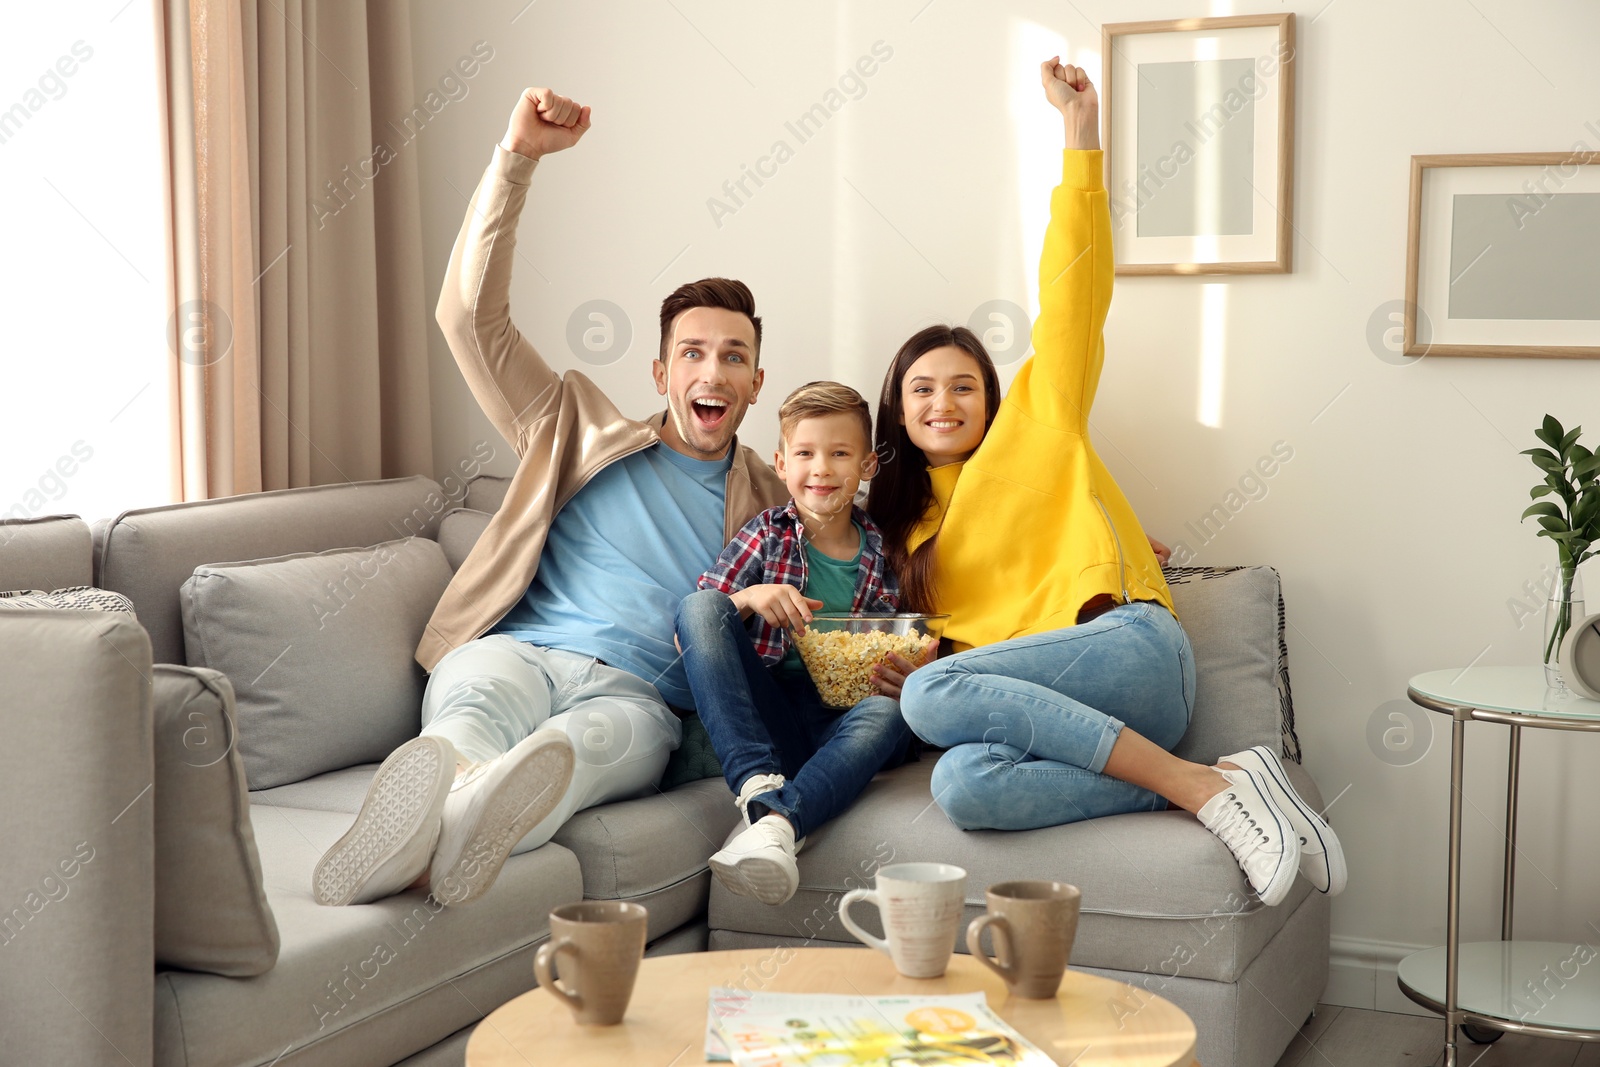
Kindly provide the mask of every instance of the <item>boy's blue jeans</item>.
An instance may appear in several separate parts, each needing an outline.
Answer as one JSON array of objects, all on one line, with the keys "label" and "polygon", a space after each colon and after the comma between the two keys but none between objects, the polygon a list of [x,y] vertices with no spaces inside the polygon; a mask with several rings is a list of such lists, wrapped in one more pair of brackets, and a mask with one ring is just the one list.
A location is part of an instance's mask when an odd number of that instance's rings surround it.
[{"label": "boy's blue jeans", "polygon": [[783,676],[768,668],[757,654],[730,598],[717,590],[701,590],[683,599],[677,612],[676,631],[697,710],[721,763],[728,786],[736,794],[747,779],[756,774],[783,774],[787,783],[779,790],[762,794],[750,807],[752,821],[766,810],[787,817],[799,839],[849,807],[877,771],[902,762],[912,736],[893,698],[873,696],[842,712],[824,707],[808,675]]},{"label": "boy's blue jeans", "polygon": [[1168,752],[1182,739],[1194,707],[1195,671],[1190,641],[1172,614],[1159,603],[1137,602],[1118,606],[1084,624],[983,646],[940,659],[910,675],[900,697],[904,717],[916,735],[933,746],[948,749],[935,767],[931,784],[934,798],[956,826],[966,829],[1029,829],[1121,813],[1164,809],[1167,803],[1157,794],[1101,773],[1125,723]]}]

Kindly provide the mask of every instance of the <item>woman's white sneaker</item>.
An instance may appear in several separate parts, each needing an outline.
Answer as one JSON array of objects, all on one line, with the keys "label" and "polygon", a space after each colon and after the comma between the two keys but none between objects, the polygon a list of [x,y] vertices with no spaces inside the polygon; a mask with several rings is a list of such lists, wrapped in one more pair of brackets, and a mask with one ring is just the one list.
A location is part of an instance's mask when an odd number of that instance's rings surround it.
[{"label": "woman's white sneaker", "polygon": [[793,829],[787,820],[775,815],[766,815],[738,834],[709,859],[709,865],[716,879],[733,894],[752,898],[769,905],[781,904],[792,898],[798,887],[797,849]]},{"label": "woman's white sneaker", "polygon": [[1325,820],[1297,794],[1276,754],[1264,746],[1256,746],[1248,750],[1225,757],[1219,762],[1231,763],[1255,773],[1265,783],[1278,807],[1286,813],[1299,841],[1300,851],[1299,870],[1317,890],[1330,896],[1340,894],[1347,882],[1347,864],[1338,837]]},{"label": "woman's white sneaker", "polygon": [[443,808],[440,833],[430,873],[430,890],[439,903],[453,905],[473,902],[493,884],[512,848],[556,807],[571,784],[576,755],[569,739],[557,730],[544,730],[535,732],[498,758],[469,767],[454,779]]},{"label": "woman's white sneaker", "polygon": [[1203,825],[1230,849],[1256,893],[1265,904],[1276,905],[1284,899],[1298,871],[1299,846],[1288,817],[1271,798],[1268,786],[1249,770],[1217,769],[1230,784],[1203,805],[1197,815]]},{"label": "woman's white sneaker", "polygon": [[423,735],[405,743],[391,753],[372,778],[363,805],[352,826],[320,859],[313,873],[313,896],[319,904],[331,906],[366,903],[399,893],[413,884],[428,868],[440,830],[440,819],[458,756],[448,739]]}]

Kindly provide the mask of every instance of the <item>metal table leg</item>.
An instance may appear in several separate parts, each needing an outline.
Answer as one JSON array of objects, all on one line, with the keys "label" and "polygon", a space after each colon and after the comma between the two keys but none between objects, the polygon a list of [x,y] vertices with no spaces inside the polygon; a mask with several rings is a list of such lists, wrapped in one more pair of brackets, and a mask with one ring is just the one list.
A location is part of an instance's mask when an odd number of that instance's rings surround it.
[{"label": "metal table leg", "polygon": [[1458,709],[1452,717],[1451,786],[1447,889],[1445,1040],[1443,1067],[1457,1067],[1457,1051],[1458,1029],[1463,1020],[1458,1005],[1459,927],[1462,797],[1464,762],[1464,734],[1468,710]]},{"label": "metal table leg", "polygon": [[1516,849],[1516,836],[1519,783],[1520,743],[1521,725],[1510,725],[1506,821],[1506,838],[1503,881],[1502,916],[1502,941],[1513,940],[1514,880]]}]

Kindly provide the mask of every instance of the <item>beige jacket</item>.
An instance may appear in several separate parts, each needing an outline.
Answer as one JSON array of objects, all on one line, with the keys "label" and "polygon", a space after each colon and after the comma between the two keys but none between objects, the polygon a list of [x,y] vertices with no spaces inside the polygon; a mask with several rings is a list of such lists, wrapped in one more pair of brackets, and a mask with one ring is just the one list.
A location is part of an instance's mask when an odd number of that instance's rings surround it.
[{"label": "beige jacket", "polygon": [[[603,467],[658,441],[665,411],[644,422],[625,418],[597,386],[580,372],[557,375],[509,320],[509,293],[517,226],[536,161],[498,147],[468,209],[448,266],[436,314],[439,324],[477,402],[520,459],[503,503],[437,603],[414,658],[430,673],[445,653],[483,634],[524,595],[538,567],[551,522],[561,507]],[[788,498],[783,481],[751,450],[736,443],[726,486],[724,541],[759,512]]]}]

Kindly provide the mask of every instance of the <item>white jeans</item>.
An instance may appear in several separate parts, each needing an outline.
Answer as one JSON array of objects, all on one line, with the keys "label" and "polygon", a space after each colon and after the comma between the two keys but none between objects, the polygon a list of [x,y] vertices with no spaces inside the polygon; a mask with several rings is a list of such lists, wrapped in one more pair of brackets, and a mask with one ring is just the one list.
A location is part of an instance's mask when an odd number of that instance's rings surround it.
[{"label": "white jeans", "polygon": [[670,756],[681,741],[681,724],[649,682],[584,655],[532,645],[502,633],[470,641],[442,656],[428,680],[421,713],[422,734],[447,738],[465,759],[484,762],[503,754],[535,731],[560,731],[570,738],[577,756],[571,784],[556,808],[516,845],[513,855],[544,845],[576,811],[602,803],[649,793],[659,782]]}]

